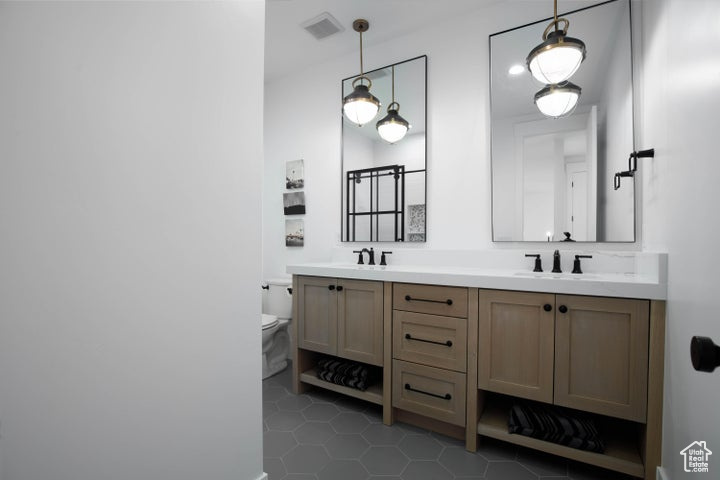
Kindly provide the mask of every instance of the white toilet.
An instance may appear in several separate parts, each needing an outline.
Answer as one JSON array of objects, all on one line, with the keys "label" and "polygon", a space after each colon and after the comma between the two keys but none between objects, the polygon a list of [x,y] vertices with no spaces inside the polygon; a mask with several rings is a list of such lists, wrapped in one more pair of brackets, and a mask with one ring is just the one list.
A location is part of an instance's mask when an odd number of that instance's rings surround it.
[{"label": "white toilet", "polygon": [[276,374],[285,369],[290,351],[290,338],[289,331],[292,308],[291,280],[287,279],[267,280],[263,286],[262,311],[262,378],[264,379]]}]

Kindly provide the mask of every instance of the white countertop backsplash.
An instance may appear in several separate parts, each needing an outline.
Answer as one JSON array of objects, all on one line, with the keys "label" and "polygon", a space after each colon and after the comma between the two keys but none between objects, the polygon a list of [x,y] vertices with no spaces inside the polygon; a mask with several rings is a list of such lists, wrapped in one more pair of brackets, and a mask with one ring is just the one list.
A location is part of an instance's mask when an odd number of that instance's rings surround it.
[{"label": "white countertop backsplash", "polygon": [[[633,298],[667,299],[667,254],[642,252],[589,252],[578,249],[560,249],[562,274],[551,274],[554,249],[453,251],[392,248],[392,255],[387,256],[388,266],[356,265],[358,255],[351,252],[363,247],[356,246],[352,248],[333,248],[330,262],[288,265],[286,273],[318,276],[484,288]],[[571,274],[575,254],[591,254],[594,258],[582,260],[583,274]],[[525,258],[524,253],[541,253],[544,273],[533,274],[534,258]],[[376,264],[380,262],[381,248],[374,251]]]}]

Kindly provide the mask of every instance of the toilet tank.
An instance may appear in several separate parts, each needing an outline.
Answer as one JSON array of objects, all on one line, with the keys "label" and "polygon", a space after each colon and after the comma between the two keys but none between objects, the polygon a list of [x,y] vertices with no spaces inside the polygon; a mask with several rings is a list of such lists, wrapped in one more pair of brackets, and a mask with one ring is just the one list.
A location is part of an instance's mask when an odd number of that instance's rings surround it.
[{"label": "toilet tank", "polygon": [[271,279],[263,282],[263,290],[262,309],[263,313],[277,316],[280,319],[287,319],[291,318],[292,308],[292,295],[289,290],[292,284],[290,279]]}]

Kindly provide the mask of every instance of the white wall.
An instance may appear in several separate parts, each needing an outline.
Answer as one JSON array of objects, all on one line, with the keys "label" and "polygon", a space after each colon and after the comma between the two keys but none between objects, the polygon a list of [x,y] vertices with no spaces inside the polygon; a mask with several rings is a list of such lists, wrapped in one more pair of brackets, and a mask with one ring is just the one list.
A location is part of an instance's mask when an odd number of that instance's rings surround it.
[{"label": "white wall", "polygon": [[[720,163],[717,159],[718,114],[720,107],[720,4],[715,0],[655,0],[643,2],[643,68],[640,92],[642,101],[640,143],[644,147],[655,147],[656,155],[653,160],[642,160],[640,168],[643,182],[643,230],[645,249],[667,249],[669,254],[668,307],[668,325],[666,353],[664,444],[664,464],[671,479],[700,478],[700,474],[684,473],[679,451],[695,440],[707,442],[708,448],[714,452],[710,459],[710,472],[706,477],[716,478],[720,469],[720,417],[716,408],[720,402],[720,371],[710,374],[694,372],[690,363],[689,345],[692,335],[710,336],[720,344],[720,283],[717,279],[720,266],[717,244],[720,233],[717,210]],[[683,29],[684,41],[677,42],[678,25]]]},{"label": "white wall", "polygon": [[[515,3],[508,5],[498,5],[403,36],[386,43],[367,46],[372,30],[365,37],[364,62],[368,70],[424,54],[428,54],[428,140],[427,244],[403,244],[404,248],[441,249],[491,248],[489,100],[488,79],[488,34],[548,16],[547,5],[540,2]],[[265,244],[263,270],[266,277],[285,275],[285,264],[328,260],[332,248],[340,245],[340,159],[341,145],[340,80],[356,73],[358,57],[352,54],[266,84],[265,121],[265,179],[263,240]],[[281,207],[285,162],[300,157],[305,158],[307,213],[305,217],[305,246],[300,249],[285,248],[283,239],[284,221]],[[350,253],[347,260],[355,260]]]},{"label": "white wall", "polygon": [[260,208],[261,192],[264,1],[218,3],[80,2],[3,2],[0,6],[0,216],[0,455],[2,480],[257,479],[262,473],[260,366]]}]

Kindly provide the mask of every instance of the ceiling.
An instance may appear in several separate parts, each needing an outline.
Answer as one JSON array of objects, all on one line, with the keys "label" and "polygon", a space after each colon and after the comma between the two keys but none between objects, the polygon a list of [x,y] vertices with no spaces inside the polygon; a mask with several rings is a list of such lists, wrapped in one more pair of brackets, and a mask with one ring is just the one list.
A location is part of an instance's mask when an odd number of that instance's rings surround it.
[{"label": "ceiling", "polygon": [[[293,0],[267,0],[266,6],[265,61],[265,82],[271,81],[320,63],[348,54],[357,55],[359,44],[358,34],[352,29],[352,22],[358,18],[368,19],[370,26],[369,32],[363,36],[364,45],[371,46],[445,20],[498,3],[502,0]],[[320,40],[316,39],[299,25],[324,12],[328,12],[338,20],[345,30]]]}]

